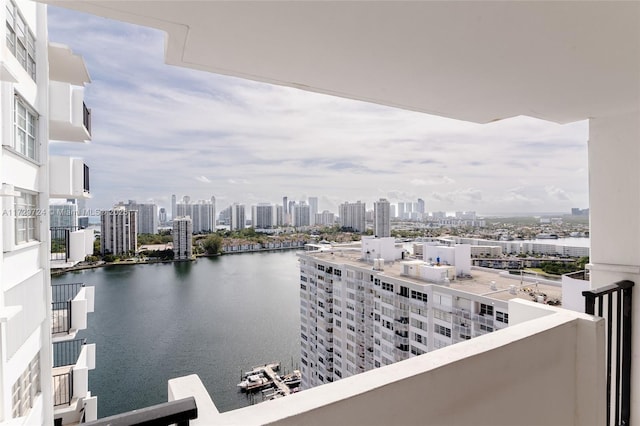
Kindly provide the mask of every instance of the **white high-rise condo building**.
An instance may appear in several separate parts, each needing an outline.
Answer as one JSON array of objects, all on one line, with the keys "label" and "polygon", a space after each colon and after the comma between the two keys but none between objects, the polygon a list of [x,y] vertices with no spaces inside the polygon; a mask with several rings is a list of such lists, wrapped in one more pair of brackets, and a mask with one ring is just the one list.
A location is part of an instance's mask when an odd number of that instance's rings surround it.
[{"label": "white high-rise condo building", "polygon": [[374,236],[379,238],[390,237],[390,222],[391,218],[390,205],[389,201],[385,199],[381,199],[378,201],[374,202]]},{"label": "white high-rise condo building", "polygon": [[[300,253],[301,293],[301,365],[303,389],[337,380],[412,357],[506,327],[509,321],[507,300],[516,297],[511,291],[510,279],[498,281],[498,275],[480,273],[472,280],[456,281],[456,268],[466,268],[443,261],[436,263],[406,257],[402,245],[396,245],[393,238],[364,237],[360,245],[336,246]],[[470,263],[468,246],[443,247],[441,249],[467,255],[467,259],[460,259],[461,263]]]},{"label": "white high-rise condo building", "polygon": [[142,203],[138,203],[134,200],[128,200],[127,203],[120,202],[115,207],[123,207],[128,211],[132,211],[134,210],[138,212],[137,217],[137,230],[138,234],[158,234],[158,222],[159,218],[158,213],[158,208],[156,204]]},{"label": "white high-rise condo building", "polygon": [[128,210],[123,207],[118,207],[111,210],[101,212],[101,251],[102,255],[108,254],[117,255],[132,253],[136,251],[137,247],[137,220],[138,210]]},{"label": "white high-rise condo building", "polygon": [[243,204],[235,203],[229,207],[230,213],[230,230],[238,230],[245,229],[246,225],[245,207]]},{"label": "white high-rise condo building", "polygon": [[316,224],[315,222],[316,214],[318,214],[318,197],[309,197],[308,200],[309,207],[310,213],[309,212],[310,218],[310,225],[313,225],[312,226]]},{"label": "white high-rise condo building", "polygon": [[[84,283],[51,285],[50,270],[60,262],[64,267],[84,259],[87,244],[93,245],[93,231],[77,230],[78,209],[75,200],[89,197],[89,169],[81,158],[49,155],[49,140],[81,144],[91,139],[90,111],[84,103],[84,85],[91,81],[83,60],[66,46],[49,42],[47,34],[47,11],[44,5],[22,0],[1,0],[0,18],[4,21],[0,62],[0,199],[2,206],[0,237],[0,423],[15,425],[49,425],[61,418],[64,425],[97,418],[97,399],[88,389],[88,375],[95,365],[95,344],[85,344],[76,338],[78,331],[87,328],[87,314],[93,311],[94,288]],[[50,206],[50,198],[72,201],[67,204]],[[50,225],[62,232],[50,236]],[[63,363],[60,353],[67,353]]]},{"label": "white high-rise condo building", "polygon": [[179,260],[189,260],[192,256],[192,245],[193,231],[191,218],[187,217],[178,217],[173,220],[172,232],[174,259]]},{"label": "white high-rise condo building", "polygon": [[310,225],[310,206],[306,204],[303,200],[298,203],[294,204],[292,214],[293,221],[292,225],[295,227],[304,227]]},{"label": "white high-rise condo building", "polygon": [[362,233],[366,230],[366,204],[359,201],[355,203],[346,202],[339,205],[339,219],[341,227],[344,229]]},{"label": "white high-rise condo building", "polygon": [[[519,116],[533,117],[561,124],[588,120],[590,250],[590,271],[581,280],[600,297],[607,298],[602,289],[612,284],[626,295],[632,282],[640,282],[640,241],[635,230],[640,229],[640,61],[640,2],[278,2],[178,2],[118,2],[107,0],[49,0],[56,5],[166,31],[165,58],[170,64],[365,101],[482,124]],[[632,314],[622,327],[611,324],[609,319],[534,302],[516,285],[517,299],[510,300],[507,328],[345,380],[332,383],[315,392],[301,392],[278,401],[220,413],[196,374],[168,380],[169,400],[195,397],[199,424],[423,424],[427,418],[431,424],[637,424],[640,413],[640,317]],[[4,208],[48,207],[51,178],[70,170],[54,172],[47,161],[47,139],[71,140],[89,132],[76,108],[86,72],[72,53],[47,41],[46,7],[24,0],[3,0],[5,47],[0,53],[2,142],[1,197]],[[52,394],[49,301],[46,222],[30,215],[23,217],[2,216],[1,281],[1,421],[13,424],[52,424]],[[390,309],[406,310],[394,298],[411,286],[380,278],[379,298],[368,302]],[[622,354],[607,342],[609,324],[623,333]],[[640,312],[640,297],[622,297],[627,304],[622,313]],[[426,296],[445,315],[449,299]],[[84,398],[84,417],[89,421],[96,405]],[[621,359],[621,368],[607,369],[607,360]],[[473,305],[479,319],[490,311]],[[355,292],[366,284],[354,277]],[[380,333],[396,334],[381,324]],[[369,252],[373,262],[385,256]],[[374,278],[372,266],[361,272]],[[529,177],[533,182],[541,176],[534,171]],[[625,221],[618,220],[618,212],[625,212]],[[448,337],[440,327],[436,335]],[[565,142],[552,140],[554,148]],[[436,149],[448,150],[445,142]]]},{"label": "white high-rise condo building", "polygon": [[189,217],[192,219],[193,231],[195,233],[205,233],[214,232],[216,228],[216,208],[215,197],[212,196],[210,200],[200,200],[191,204],[189,196],[183,196],[183,202],[176,204],[176,213],[177,217]]}]

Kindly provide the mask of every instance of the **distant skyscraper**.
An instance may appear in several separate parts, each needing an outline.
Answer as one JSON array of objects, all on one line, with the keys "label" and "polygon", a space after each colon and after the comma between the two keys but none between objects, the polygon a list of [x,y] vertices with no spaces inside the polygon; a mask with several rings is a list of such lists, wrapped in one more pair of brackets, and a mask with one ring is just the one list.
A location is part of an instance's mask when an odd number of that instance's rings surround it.
[{"label": "distant skyscraper", "polygon": [[164,208],[160,208],[159,213],[159,221],[161,225],[162,225],[166,224],[167,220],[167,216],[166,209]]},{"label": "distant skyscraper", "polygon": [[395,205],[390,205],[390,214],[391,218],[396,218],[397,216],[397,212],[396,210],[397,206]]},{"label": "distant skyscraper", "polygon": [[315,217],[318,212],[318,198],[316,197],[308,197],[308,202],[310,210],[310,225],[315,225]]},{"label": "distant skyscraper", "polygon": [[293,218],[293,226],[297,227],[310,226],[310,206],[305,203],[307,202],[302,201],[299,203],[294,205],[292,214]]},{"label": "distant skyscraper", "polygon": [[128,211],[126,208],[121,206],[108,211],[101,211],[101,255],[109,254],[118,255],[131,252],[135,252],[137,248],[137,210],[132,210]]},{"label": "distant skyscraper", "polygon": [[289,197],[285,196],[283,198],[283,212],[286,216],[289,212],[288,207],[288,198]]},{"label": "distant skyscraper", "polygon": [[268,203],[261,203],[256,206],[252,206],[252,224],[255,229],[266,229],[274,227],[276,219],[275,215],[276,211],[275,206]]},{"label": "distant skyscraper", "polygon": [[317,213],[315,216],[315,225],[329,226],[333,226],[335,223],[335,214],[327,210],[325,210],[321,213]]},{"label": "distant skyscraper", "polygon": [[211,196],[210,200],[199,200],[194,203],[190,203],[190,196],[183,196],[183,203],[178,203],[176,206],[176,211],[177,217],[190,217],[192,220],[192,228],[194,233],[206,233],[215,231],[216,227],[216,204],[215,197]]},{"label": "distant skyscraper", "polygon": [[171,210],[171,218],[173,219],[177,217],[177,213],[176,206],[177,203],[175,194],[174,193],[171,197],[171,203],[172,201]]},{"label": "distant skyscraper", "polygon": [[365,219],[366,211],[366,204],[359,201],[355,203],[350,203],[346,202],[339,206],[339,212],[340,224],[342,228],[350,229],[354,232],[364,232],[366,229],[366,223]]},{"label": "distant skyscraper", "polygon": [[425,211],[425,203],[423,199],[419,198],[417,202],[417,212],[421,214],[419,215],[424,215]]},{"label": "distant skyscraper", "polygon": [[386,237],[390,237],[390,204],[388,200],[384,199],[380,199],[380,200],[374,203],[374,236],[381,238]]},{"label": "distant skyscraper", "polygon": [[78,227],[78,206],[74,203],[66,203],[64,204],[52,204],[49,209],[50,217],[50,228],[66,228],[68,229]]},{"label": "distant skyscraper", "polygon": [[231,225],[230,223],[231,230],[237,230],[244,229],[246,225],[245,206],[241,204],[235,203],[231,207]]},{"label": "distant skyscraper", "polygon": [[140,204],[133,200],[129,200],[127,204],[120,202],[116,207],[123,207],[129,211],[138,211],[137,220],[138,220],[137,227],[139,234],[157,234],[158,230],[158,212],[156,204]]},{"label": "distant skyscraper", "polygon": [[178,217],[173,220],[172,232],[173,242],[174,259],[181,260],[187,260],[191,258],[192,254],[192,238],[193,231],[191,218],[187,217]]}]

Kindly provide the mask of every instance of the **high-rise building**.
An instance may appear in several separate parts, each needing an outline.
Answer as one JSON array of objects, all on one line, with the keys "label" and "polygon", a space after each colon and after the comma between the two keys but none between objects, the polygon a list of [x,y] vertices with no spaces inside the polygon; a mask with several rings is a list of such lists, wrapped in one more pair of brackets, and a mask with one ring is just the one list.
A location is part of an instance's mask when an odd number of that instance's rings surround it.
[{"label": "high-rise building", "polygon": [[193,231],[191,218],[187,217],[180,217],[173,219],[172,234],[173,243],[174,259],[179,260],[189,260],[192,256],[192,245]]},{"label": "high-rise building", "polygon": [[158,209],[156,204],[137,203],[135,200],[129,200],[126,204],[122,202],[118,203],[115,207],[123,207],[128,211],[132,211],[134,210],[138,212],[137,217],[138,222],[137,227],[139,234],[158,234]]},{"label": "high-rise building", "polygon": [[166,210],[164,207],[159,209],[159,221],[160,225],[165,225],[167,222],[167,215]]},{"label": "high-rise building", "polygon": [[277,218],[277,212],[276,207],[268,203],[261,203],[255,206],[252,206],[252,226],[256,229],[268,229],[276,226]]},{"label": "high-rise building", "polygon": [[289,197],[285,196],[283,198],[283,214],[287,215],[289,213],[288,206],[288,198]]},{"label": "high-rise building", "polygon": [[[503,297],[497,299],[480,295],[490,290],[487,277],[479,277],[472,286],[467,281],[457,286],[454,265],[439,265],[413,260],[404,261],[402,245],[396,246],[393,238],[380,238],[364,237],[359,251],[337,247],[325,250],[299,254],[301,281],[301,356],[302,388],[306,389],[396,362],[503,328],[508,325],[508,306]],[[500,288],[508,295],[509,286],[504,285]]]},{"label": "high-rise building", "polygon": [[176,205],[176,211],[177,217],[190,217],[192,220],[193,233],[205,233],[214,232],[216,228],[216,204],[215,197],[211,196],[210,200],[200,200],[191,204],[189,196],[183,196],[183,202]]},{"label": "high-rise building", "polygon": [[137,247],[137,220],[138,210],[127,210],[125,207],[121,206],[108,211],[101,211],[101,255],[109,254],[118,255],[132,253],[136,251]]},{"label": "high-rise building", "polygon": [[390,204],[388,200],[384,199],[380,199],[380,200],[374,203],[374,236],[379,238],[390,237],[390,228],[391,230],[390,221],[391,217],[390,210]]},{"label": "high-rise building", "polygon": [[245,229],[246,225],[245,206],[239,203],[235,203],[229,208],[231,209],[230,214],[231,221],[230,224],[230,230],[238,230]]},{"label": "high-rise building", "polygon": [[175,194],[172,194],[171,199],[171,218],[173,219],[177,217],[177,199]]},{"label": "high-rise building", "polygon": [[49,208],[50,222],[50,228],[66,228],[75,230],[78,226],[78,208],[77,204],[68,202],[63,204],[51,204]]},{"label": "high-rise building", "polygon": [[335,214],[327,210],[325,210],[321,213],[317,213],[315,216],[315,221],[316,225],[327,226],[333,226],[335,223]]},{"label": "high-rise building", "polygon": [[299,201],[301,202],[294,204],[292,214],[293,218],[292,225],[295,227],[302,227],[310,225],[310,206],[303,201]]},{"label": "high-rise building", "polygon": [[315,219],[316,215],[318,212],[318,197],[308,197],[308,202],[310,210],[310,225],[315,225]]},{"label": "high-rise building", "polygon": [[359,201],[354,203],[345,202],[339,206],[339,220],[342,228],[354,232],[358,232],[363,233],[366,229],[366,223],[365,219],[366,211],[366,204]]}]

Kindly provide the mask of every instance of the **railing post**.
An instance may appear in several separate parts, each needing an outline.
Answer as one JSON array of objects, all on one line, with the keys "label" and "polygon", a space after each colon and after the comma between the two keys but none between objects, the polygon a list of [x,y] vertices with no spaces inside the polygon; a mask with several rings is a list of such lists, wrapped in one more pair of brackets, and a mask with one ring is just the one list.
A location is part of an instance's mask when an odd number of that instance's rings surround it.
[{"label": "railing post", "polygon": [[631,398],[631,359],[632,319],[632,290],[633,282],[631,285],[623,290],[623,304],[622,308],[623,322],[623,342],[628,342],[623,346],[622,361],[622,390],[621,425],[625,426],[629,424],[630,420]]},{"label": "railing post", "polygon": [[596,295],[593,291],[589,290],[587,291],[583,291],[582,294],[585,298],[585,313],[592,315],[595,315],[595,305]]}]

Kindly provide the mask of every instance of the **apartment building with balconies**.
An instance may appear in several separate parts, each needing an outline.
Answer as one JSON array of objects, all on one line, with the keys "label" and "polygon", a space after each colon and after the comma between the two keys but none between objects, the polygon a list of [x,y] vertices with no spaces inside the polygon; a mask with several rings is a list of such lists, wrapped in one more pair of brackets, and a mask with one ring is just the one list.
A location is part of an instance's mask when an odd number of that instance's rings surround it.
[{"label": "apartment building with balconies", "polygon": [[[504,328],[509,323],[508,299],[524,296],[524,286],[516,286],[517,281],[500,279],[496,275],[478,272],[474,278],[456,278],[454,265],[437,264],[406,256],[401,245],[396,245],[391,238],[376,239],[368,238],[365,243],[323,248],[317,251],[307,251],[300,254],[300,289],[302,386],[306,389],[397,362]],[[545,287],[538,292],[561,294],[561,289]],[[370,255],[374,252],[387,254],[385,258]]]},{"label": "apartment building with balconies", "polygon": [[[87,371],[95,366],[95,346],[79,345],[76,354],[57,361],[60,346],[73,339],[78,331],[86,327],[87,313],[93,311],[93,287],[78,284],[71,287],[52,286],[50,278],[50,240],[49,198],[75,199],[89,196],[89,169],[80,158],[49,156],[49,139],[81,143],[90,139],[90,112],[84,103],[84,84],[90,81],[82,59],[65,46],[48,43],[45,5],[23,0],[4,0],[0,15],[7,25],[3,25],[4,41],[0,50],[0,113],[1,133],[0,168],[2,213],[0,268],[0,396],[0,421],[14,424],[48,424],[59,418],[63,424],[76,423],[82,419],[95,420],[97,399],[89,393]],[[66,233],[65,250],[70,250],[69,233]],[[63,227],[72,233],[78,230],[65,223]],[[85,246],[83,233],[79,247],[84,252]],[[85,253],[78,253],[81,261]],[[65,369],[64,374],[55,368]]]}]

